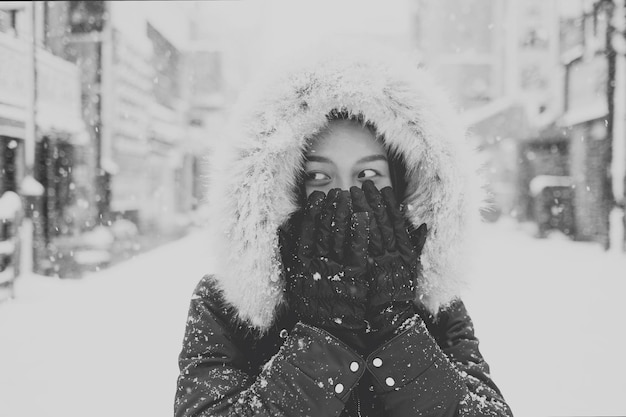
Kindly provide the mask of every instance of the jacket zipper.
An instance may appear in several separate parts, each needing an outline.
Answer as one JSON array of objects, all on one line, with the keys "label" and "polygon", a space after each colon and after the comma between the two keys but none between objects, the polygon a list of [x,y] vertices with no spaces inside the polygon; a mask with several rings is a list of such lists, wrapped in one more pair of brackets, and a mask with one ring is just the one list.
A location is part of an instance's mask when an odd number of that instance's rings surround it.
[{"label": "jacket zipper", "polygon": [[360,398],[358,394],[358,393],[355,392],[355,394],[357,402],[357,413],[358,417],[362,417],[361,412],[361,407]]}]

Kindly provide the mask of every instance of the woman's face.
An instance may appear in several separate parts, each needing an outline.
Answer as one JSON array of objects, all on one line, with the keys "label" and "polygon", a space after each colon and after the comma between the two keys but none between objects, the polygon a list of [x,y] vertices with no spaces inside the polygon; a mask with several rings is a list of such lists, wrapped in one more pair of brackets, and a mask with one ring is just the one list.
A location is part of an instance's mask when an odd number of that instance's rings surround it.
[{"label": "woman's face", "polygon": [[352,186],[360,187],[365,180],[372,180],[378,189],[392,185],[386,151],[370,130],[351,120],[336,120],[330,122],[328,128],[319,135],[307,153],[304,171],[304,181],[307,197],[314,191],[321,191],[326,193],[334,188],[347,190]]}]

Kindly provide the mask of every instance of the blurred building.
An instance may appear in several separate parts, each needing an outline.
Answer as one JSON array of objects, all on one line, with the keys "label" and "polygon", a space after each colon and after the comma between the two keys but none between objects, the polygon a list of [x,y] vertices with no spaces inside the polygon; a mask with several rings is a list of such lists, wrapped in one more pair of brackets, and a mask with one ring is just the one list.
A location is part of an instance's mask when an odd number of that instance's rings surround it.
[{"label": "blurred building", "polygon": [[[194,126],[196,139],[190,137],[190,120],[197,120],[190,109],[202,106],[188,104],[186,53],[165,35],[160,26],[152,23],[149,11],[155,9],[144,3],[120,3],[100,1],[48,1],[34,3],[33,7],[27,2],[7,2],[16,7],[0,7],[0,167],[3,171],[0,190],[18,190],[28,168],[27,122],[29,113],[36,114],[37,132],[33,155],[33,176],[44,186],[44,198],[38,203],[42,226],[36,241],[41,253],[36,256],[37,270],[44,273],[61,273],[60,258],[70,259],[75,263],[108,263],[119,234],[130,236],[133,227],[139,230],[147,246],[183,233],[190,222],[191,211],[197,208],[200,192],[199,162],[204,152],[202,126]],[[36,47],[36,88],[30,84],[29,62],[35,62],[28,45],[34,27]],[[36,113],[27,107],[31,91],[36,95]],[[177,24],[175,34],[185,29],[187,25]],[[131,245],[130,252],[138,249],[138,245]],[[201,83],[197,82],[194,88],[199,92]],[[117,225],[123,218],[125,227]],[[218,70],[210,66],[207,71]]]},{"label": "blurred building", "polygon": [[[34,57],[31,49],[32,35],[26,6],[12,9],[0,9],[0,82],[2,86],[0,93],[0,134],[3,142],[1,190],[18,191],[25,174],[25,148],[24,143],[27,138],[26,127],[27,121],[34,113],[36,129],[36,141],[40,142],[45,139],[63,141],[70,144],[81,145],[85,143],[85,126],[81,118],[79,68],[45,50],[43,38],[37,34],[34,41],[36,46]],[[36,93],[36,109],[29,108],[28,98],[31,94],[31,88]],[[36,86],[32,80],[33,76],[28,69],[32,67],[32,62],[37,62],[34,71],[36,75]]]},{"label": "blurred building", "polygon": [[556,1],[532,0],[521,2],[513,0],[472,0],[460,3],[452,0],[439,1],[418,0],[414,15],[415,38],[425,65],[431,68],[459,106],[477,146],[481,149],[488,168],[487,172],[494,210],[484,215],[495,220],[501,213],[518,217],[523,214],[519,208],[523,198],[520,194],[529,194],[528,184],[520,187],[520,177],[526,175],[520,164],[523,145],[536,136],[537,132],[560,114],[559,89],[558,35]]},{"label": "blurred building", "polygon": [[258,39],[257,26],[260,21],[259,16],[250,13],[250,8],[258,11],[259,5],[237,2],[194,2],[190,14],[190,29],[189,46],[183,55],[184,69],[183,97],[187,107],[185,114],[189,134],[187,144],[189,154],[196,156],[187,160],[191,168],[185,174],[200,180],[193,183],[191,193],[193,207],[206,203],[211,204],[203,198],[208,179],[207,172],[208,157],[213,149],[223,139],[223,133],[230,110],[246,80],[253,76],[256,66],[254,59]]},{"label": "blurred building", "polygon": [[[80,70],[77,66],[50,53],[46,47],[46,33],[43,22],[45,6],[41,3],[10,2],[0,5],[0,143],[0,165],[3,173],[0,179],[0,195],[7,191],[14,191],[21,196],[34,224],[33,246],[36,270],[47,270],[50,265],[48,248],[54,237],[76,233],[81,227],[76,212],[87,210],[83,198],[85,190],[90,189],[91,185],[85,175],[84,156],[88,149],[88,135],[85,124],[82,120]],[[31,195],[43,193],[35,200],[30,199]],[[34,125],[34,131],[29,132],[29,124]]]},{"label": "blurred building", "polygon": [[[224,72],[224,56],[223,52],[204,42],[200,41],[192,43],[191,47],[186,53],[184,58],[186,63],[185,90],[186,101],[188,105],[186,114],[189,136],[187,145],[191,154],[197,156],[187,161],[191,169],[185,174],[197,179],[206,179],[206,160],[216,142],[222,139],[221,134],[226,122],[229,101],[223,76]],[[203,195],[206,183],[202,181],[194,181],[189,194],[193,199],[189,202],[195,207],[203,202]]]},{"label": "blurred building", "polygon": [[[512,80],[511,96],[522,105],[528,124],[526,130],[506,135],[506,141],[514,140],[515,146],[511,148],[516,163],[506,171],[514,173],[512,182],[507,185],[515,190],[510,213],[519,221],[533,220],[538,222],[536,210],[539,196],[536,185],[541,179],[567,176],[569,171],[568,147],[563,136],[549,129],[562,112],[562,71],[559,59],[559,23],[558,2],[554,0],[546,1],[511,2],[509,12],[509,22],[514,23],[515,30],[510,41],[515,51],[510,69]],[[572,234],[575,228],[570,220],[563,228],[564,233]],[[505,148],[496,145],[494,155],[497,159]],[[556,211],[560,203],[554,202]]]},{"label": "blurred building", "polygon": [[531,181],[538,176],[564,176],[569,174],[568,138],[554,133],[542,134],[562,113],[561,83],[562,79],[559,57],[559,26],[557,1],[533,0],[526,1],[476,0],[460,3],[452,1],[437,2],[430,0],[419,0],[416,21],[416,36],[426,65],[434,69],[460,106],[473,138],[484,156],[494,212],[485,212],[487,218],[497,219],[501,213],[522,220],[534,220],[535,212]]},{"label": "blurred building", "polygon": [[610,79],[610,52],[607,47],[609,8],[608,2],[581,1],[574,5],[570,3],[566,9],[559,8],[555,21],[558,28],[558,49],[554,54],[558,59],[559,67],[555,72],[557,90],[553,93],[558,112],[518,147],[520,170],[518,177],[518,213],[520,219],[538,220],[539,191],[532,186],[547,180],[543,190],[554,189],[559,194],[551,197],[552,203],[549,208],[553,213],[552,222],[559,223],[563,231],[577,240],[598,241],[607,247],[609,232],[609,215],[612,199],[610,185],[607,179],[611,160],[611,142],[609,110],[609,91],[613,88]]},{"label": "blurred building", "polygon": [[506,38],[504,34],[505,27],[502,23],[505,16],[503,2],[496,0],[472,0],[461,2],[450,0],[437,1],[429,0],[418,0],[415,16],[415,22],[417,45],[427,66],[435,70],[443,84],[449,89],[462,107],[469,108],[485,105],[504,95],[506,86],[505,71],[505,58]]},{"label": "blurred building", "polygon": [[556,228],[576,239],[597,241],[606,245],[609,234],[609,215],[612,205],[609,171],[611,163],[611,98],[614,93],[615,53],[606,40],[610,38],[613,1],[499,0],[472,0],[467,2],[418,0],[415,15],[416,40],[427,66],[432,67],[460,106],[474,139],[484,155],[494,204],[498,211],[522,221],[533,221],[539,224],[540,233],[550,228]]},{"label": "blurred building", "polygon": [[563,70],[563,79],[561,93],[564,102],[562,116],[557,120],[556,127],[566,135],[569,152],[569,172],[575,192],[574,203],[575,210],[576,238],[582,240],[595,240],[608,246],[609,226],[609,215],[612,198],[610,185],[607,179],[611,162],[611,130],[609,114],[609,91],[615,89],[609,77],[610,72],[614,72],[607,43],[610,16],[608,3],[586,1],[580,3],[578,9],[560,17],[561,44],[559,54]]},{"label": "blurred building", "polygon": [[[184,67],[184,52],[180,50],[152,25],[148,24],[147,33],[152,45],[151,66],[155,72],[152,85],[153,91],[149,135],[151,145],[149,194],[154,195],[158,202],[144,209],[147,218],[155,225],[176,213],[186,213],[195,208],[193,187],[196,182],[193,172],[196,155],[188,145],[191,140],[185,115],[188,105],[183,99]],[[163,227],[175,227],[177,222],[173,221]]]},{"label": "blurred building", "polygon": [[96,201],[99,206],[99,217],[109,222],[120,216],[131,220],[144,230],[171,231],[176,228],[178,214],[188,212],[193,206],[189,195],[193,179],[188,173],[193,165],[188,162],[186,111],[187,107],[182,98],[183,54],[147,17],[133,16],[135,33],[130,34],[122,29],[129,14],[122,3],[77,1],[73,2],[49,2],[49,21],[68,28],[54,40],[58,53],[80,64],[83,72],[83,94],[85,115],[89,122],[96,151],[95,169],[98,177]]},{"label": "blurred building", "polygon": [[431,67],[462,109],[467,111],[502,101],[499,107],[495,106],[494,111],[519,103],[525,104],[530,118],[537,119],[540,114],[557,111],[554,93],[558,76],[558,61],[556,57],[558,42],[557,1],[527,0],[523,2],[511,0],[470,0],[460,3],[453,0],[436,1],[432,0],[418,0],[414,13],[415,42],[427,67]]}]

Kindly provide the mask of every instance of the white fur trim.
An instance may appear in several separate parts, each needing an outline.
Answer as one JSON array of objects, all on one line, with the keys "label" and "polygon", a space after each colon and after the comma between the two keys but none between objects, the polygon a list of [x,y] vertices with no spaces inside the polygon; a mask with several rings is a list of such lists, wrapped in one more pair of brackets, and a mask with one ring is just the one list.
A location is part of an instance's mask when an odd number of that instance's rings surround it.
[{"label": "white fur trim", "polygon": [[409,208],[408,216],[414,225],[427,224],[429,230],[422,258],[424,272],[419,285],[421,302],[434,314],[459,296],[464,282],[465,254],[473,227],[480,221],[479,210],[484,200],[482,181],[478,174],[478,164],[457,114],[443,93],[426,71],[405,62],[398,65],[391,57],[378,59],[378,55],[352,53],[347,56],[344,51],[340,55],[329,53],[283,73],[240,107],[240,112],[229,133],[211,160],[212,171],[207,199],[210,205],[214,222],[210,238],[216,257],[215,277],[227,303],[236,308],[240,319],[260,331],[266,330],[272,323],[277,308],[282,301],[282,268],[278,248],[277,229],[297,208],[292,191],[308,138],[326,126],[326,115],[335,108],[363,116],[375,126],[389,148],[404,155],[408,170],[410,195],[405,202]]}]

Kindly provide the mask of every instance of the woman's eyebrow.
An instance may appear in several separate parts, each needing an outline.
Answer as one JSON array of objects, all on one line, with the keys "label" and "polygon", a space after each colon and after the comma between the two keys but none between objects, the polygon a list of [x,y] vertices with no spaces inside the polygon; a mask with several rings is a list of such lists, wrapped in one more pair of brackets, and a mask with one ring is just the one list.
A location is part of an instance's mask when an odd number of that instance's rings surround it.
[{"label": "woman's eyebrow", "polygon": [[333,163],[331,159],[322,156],[312,155],[305,155],[305,157],[306,161],[317,162],[329,163]]},{"label": "woman's eyebrow", "polygon": [[388,162],[388,160],[386,156],[379,154],[375,155],[373,155],[367,156],[358,160],[357,163],[364,163],[368,162],[381,161]]}]

